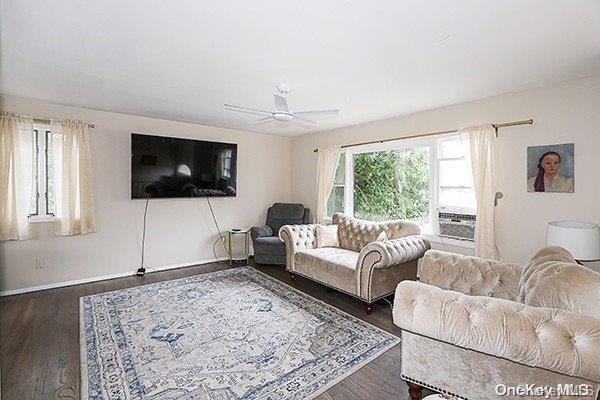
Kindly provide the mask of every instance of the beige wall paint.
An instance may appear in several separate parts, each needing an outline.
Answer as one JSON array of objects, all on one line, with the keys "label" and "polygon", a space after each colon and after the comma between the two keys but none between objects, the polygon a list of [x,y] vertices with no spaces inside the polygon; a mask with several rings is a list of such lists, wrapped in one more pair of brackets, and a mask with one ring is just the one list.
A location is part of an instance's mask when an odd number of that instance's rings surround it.
[{"label": "beige wall paint", "polygon": [[[344,144],[449,129],[481,121],[512,121],[531,117],[535,119],[535,125],[502,129],[500,135],[500,157],[499,188],[505,195],[497,209],[497,231],[499,247],[505,259],[514,262],[523,262],[544,243],[546,221],[558,219],[578,219],[600,222],[600,74],[591,77],[521,92],[508,94],[372,123],[292,138],[288,138],[157,119],[55,105],[46,102],[12,97],[2,98],[2,109],[39,116],[82,119],[97,124],[91,135],[93,153],[94,179],[98,232],[87,236],[55,238],[50,224],[34,224],[34,238],[28,241],[0,243],[0,291],[4,291],[109,275],[133,272],[139,265],[143,201],[130,199],[130,132],[234,142],[239,144],[238,197],[233,199],[212,199],[222,229],[258,224],[264,221],[267,206],[276,201],[297,201],[315,209],[316,156],[311,149],[328,144]],[[216,234],[205,200],[191,199],[153,200],[150,204],[148,220],[146,266],[152,268],[213,258],[211,247]],[[526,193],[526,146],[575,142],[575,194]],[[36,257],[43,257],[47,266],[40,271],[34,267]],[[600,271],[600,262],[585,264]],[[217,246],[217,255],[221,257],[225,253]]]},{"label": "beige wall paint", "polygon": [[[20,242],[4,242],[0,244],[0,290],[4,291],[94,277],[133,272],[139,267],[141,234],[144,200],[130,200],[130,133],[133,132],[238,143],[238,196],[234,198],[215,198],[211,200],[222,230],[235,227],[246,227],[264,223],[268,206],[275,201],[290,201],[290,138],[186,123],[55,105],[40,101],[5,96],[1,109],[35,116],[80,119],[96,124],[91,135],[93,163],[97,232],[85,236],[57,237],[52,234],[52,225],[47,223],[34,224],[34,239]],[[205,199],[159,199],[150,201],[147,225],[146,266],[150,268],[213,258],[212,246],[217,234]],[[35,270],[35,257],[43,257],[47,266],[42,270]],[[218,257],[225,256],[222,247],[216,247]]]},{"label": "beige wall paint", "polygon": [[[445,107],[387,120],[296,137],[292,139],[292,166],[291,170],[292,200],[304,203],[314,210],[316,203],[315,179],[317,155],[312,151],[315,147],[334,144],[344,144],[452,129],[478,122],[502,122],[534,118],[534,125],[500,129],[499,161],[500,165],[498,187],[505,194],[497,209],[497,242],[505,260],[524,263],[532,253],[544,245],[547,221],[564,219],[585,220],[600,223],[600,75],[548,86]],[[575,143],[575,193],[527,193],[526,188],[526,152],[527,146],[571,142]],[[600,271],[600,262],[585,264]]]}]

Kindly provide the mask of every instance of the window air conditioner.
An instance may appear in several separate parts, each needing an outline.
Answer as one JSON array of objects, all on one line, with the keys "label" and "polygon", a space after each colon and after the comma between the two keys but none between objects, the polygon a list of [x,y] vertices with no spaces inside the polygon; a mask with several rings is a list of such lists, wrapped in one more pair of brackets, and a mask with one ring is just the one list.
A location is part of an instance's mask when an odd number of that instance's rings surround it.
[{"label": "window air conditioner", "polygon": [[440,208],[438,213],[439,235],[443,237],[473,241],[474,239],[475,222],[476,218],[475,214],[472,210],[444,208]]}]

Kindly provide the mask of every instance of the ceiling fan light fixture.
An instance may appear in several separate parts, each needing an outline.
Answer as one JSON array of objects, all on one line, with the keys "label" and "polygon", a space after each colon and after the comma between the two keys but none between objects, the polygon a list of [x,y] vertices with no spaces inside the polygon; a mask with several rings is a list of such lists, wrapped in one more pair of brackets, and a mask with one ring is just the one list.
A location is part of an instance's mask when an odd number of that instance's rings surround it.
[{"label": "ceiling fan light fixture", "polygon": [[283,83],[278,83],[277,89],[281,94],[273,93],[274,105],[275,110],[273,111],[224,103],[226,108],[236,110],[251,111],[257,113],[269,115],[255,122],[262,123],[270,121],[275,121],[285,123],[293,122],[298,123],[303,126],[302,123],[315,124],[318,123],[312,119],[307,117],[318,116],[319,114],[332,115],[337,115],[340,111],[336,109],[322,110],[314,110],[291,112],[287,104],[286,95],[290,92],[291,88],[290,85]]},{"label": "ceiling fan light fixture", "polygon": [[287,122],[291,121],[294,117],[292,114],[288,113],[279,112],[275,112],[274,114],[273,112],[273,118],[278,121],[283,122]]}]

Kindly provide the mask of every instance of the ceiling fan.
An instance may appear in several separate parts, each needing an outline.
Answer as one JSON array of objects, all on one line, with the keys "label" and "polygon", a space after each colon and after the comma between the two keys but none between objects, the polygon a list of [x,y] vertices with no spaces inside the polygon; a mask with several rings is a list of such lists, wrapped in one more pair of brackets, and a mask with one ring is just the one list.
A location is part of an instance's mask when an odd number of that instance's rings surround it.
[{"label": "ceiling fan", "polygon": [[307,118],[308,116],[333,115],[337,115],[340,111],[336,109],[320,110],[300,111],[292,112],[289,108],[285,96],[290,92],[291,88],[288,84],[281,83],[276,86],[280,94],[274,94],[274,104],[275,110],[272,111],[229,104],[225,103],[225,107],[233,109],[249,111],[259,113],[267,114],[269,115],[256,121],[258,123],[262,123],[271,121],[288,122],[299,122],[304,123],[317,124],[317,122],[311,119]]}]

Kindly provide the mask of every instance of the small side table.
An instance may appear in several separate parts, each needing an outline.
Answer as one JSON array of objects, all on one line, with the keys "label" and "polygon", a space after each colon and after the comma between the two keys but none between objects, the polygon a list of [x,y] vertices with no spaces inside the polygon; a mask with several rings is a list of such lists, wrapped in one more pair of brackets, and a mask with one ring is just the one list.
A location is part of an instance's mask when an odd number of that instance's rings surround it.
[{"label": "small side table", "polygon": [[228,241],[229,259],[229,263],[232,267],[233,258],[232,245],[232,240],[234,236],[239,235],[244,235],[244,241],[245,245],[244,250],[244,254],[248,263],[249,263],[249,258],[250,254],[249,249],[249,237],[250,229],[245,229],[235,230],[231,229],[227,231],[228,233]]}]

